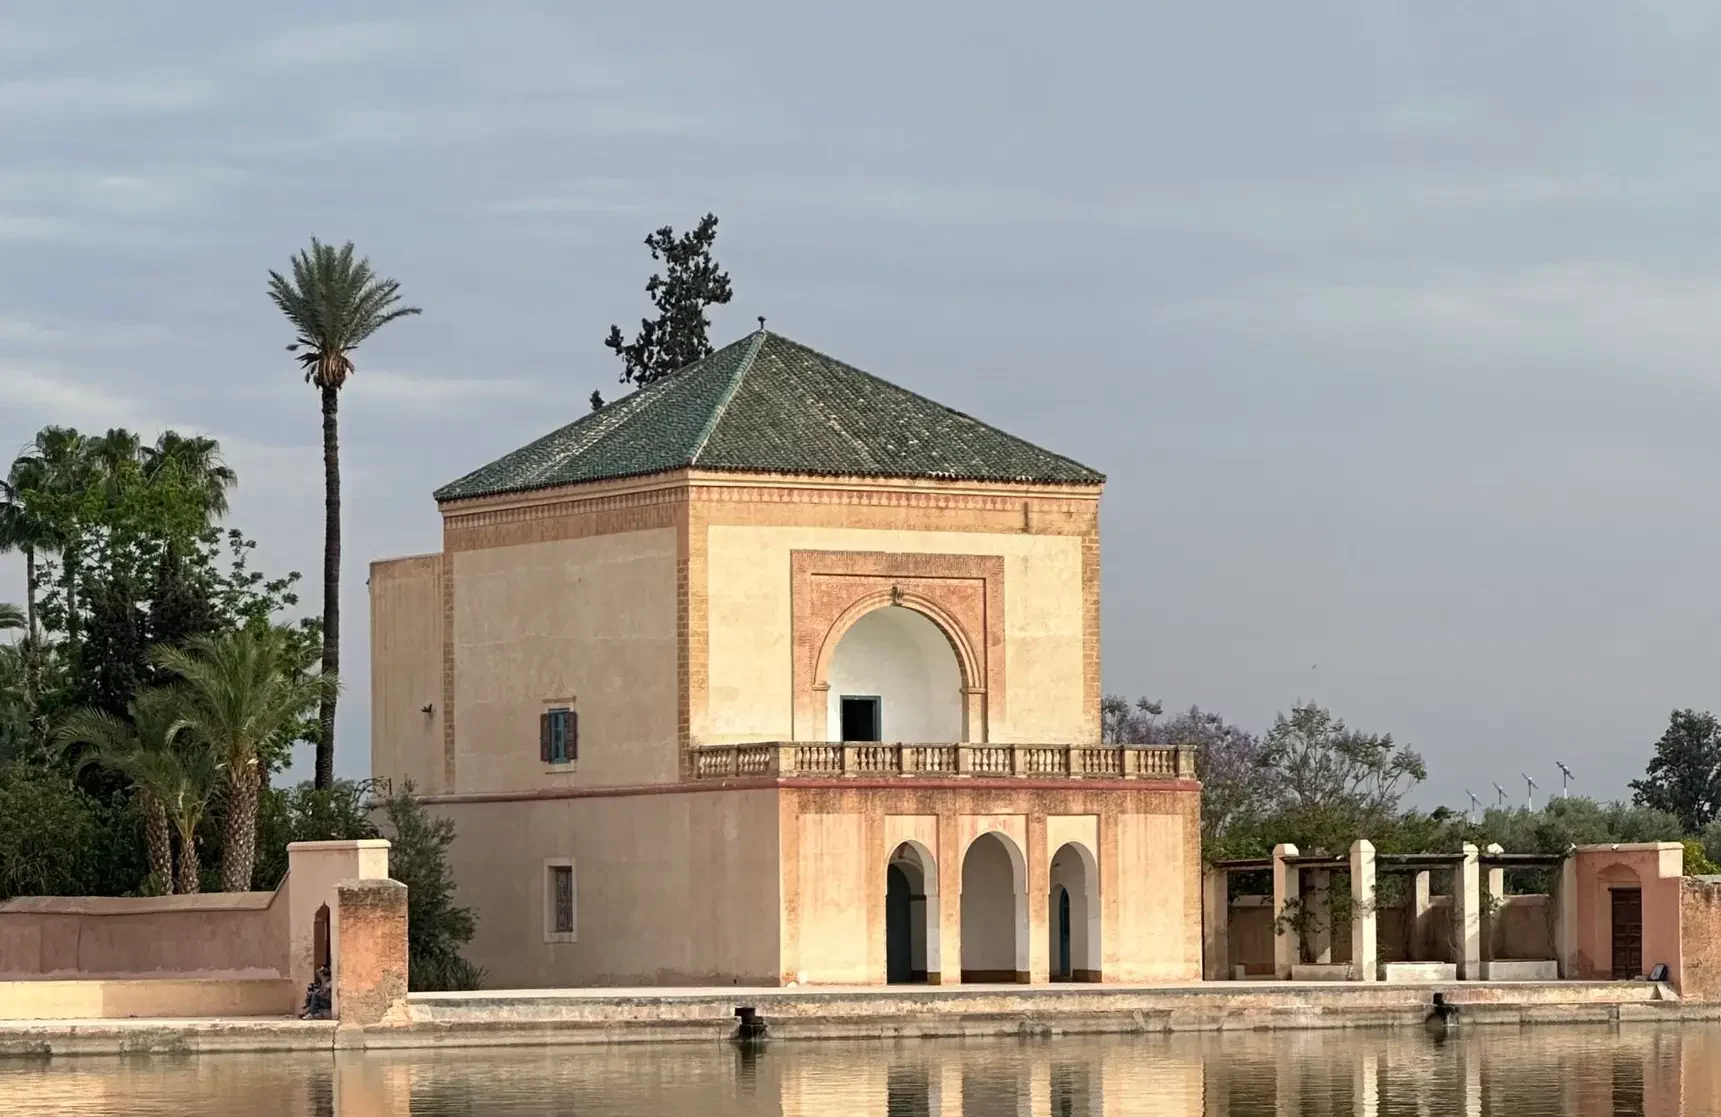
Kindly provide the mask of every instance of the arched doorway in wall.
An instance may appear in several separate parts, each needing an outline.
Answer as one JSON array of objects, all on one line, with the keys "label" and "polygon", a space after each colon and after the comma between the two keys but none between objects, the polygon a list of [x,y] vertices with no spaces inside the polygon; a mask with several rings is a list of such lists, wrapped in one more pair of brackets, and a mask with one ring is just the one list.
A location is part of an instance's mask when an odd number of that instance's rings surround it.
[{"label": "arched doorway in wall", "polygon": [[831,656],[827,676],[827,739],[849,741],[959,742],[964,739],[964,706],[962,672],[957,655],[944,631],[923,613],[908,607],[884,606],[863,615],[844,632]]},{"label": "arched doorway in wall", "polygon": [[963,860],[961,906],[961,948],[962,982],[967,983],[1018,982],[1027,980],[1028,968],[1026,865],[1020,849],[1009,836],[994,831],[980,835],[969,846]]},{"label": "arched doorway in wall", "polygon": [[1090,850],[1080,843],[1070,842],[1061,846],[1053,855],[1049,873],[1050,889],[1047,924],[1049,976],[1054,981],[1100,981],[1100,915],[1097,862]]},{"label": "arched doorway in wall", "polygon": [[895,848],[887,865],[885,917],[887,982],[892,984],[923,983],[940,971],[936,864],[929,851],[916,842],[906,842]]}]

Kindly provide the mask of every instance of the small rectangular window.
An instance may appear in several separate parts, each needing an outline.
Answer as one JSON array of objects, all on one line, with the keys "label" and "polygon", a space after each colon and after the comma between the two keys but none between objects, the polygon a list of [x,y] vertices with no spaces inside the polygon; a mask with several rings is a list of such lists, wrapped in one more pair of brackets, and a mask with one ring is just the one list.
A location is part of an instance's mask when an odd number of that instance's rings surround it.
[{"label": "small rectangular window", "polygon": [[578,756],[578,725],[576,712],[570,708],[554,708],[540,716],[540,759],[546,763],[561,764],[573,762]]},{"label": "small rectangular window", "polygon": [[847,742],[875,742],[882,740],[881,723],[881,698],[874,696],[856,696],[844,695],[840,698],[841,740]]},{"label": "small rectangular window", "polygon": [[574,931],[574,906],[573,871],[571,866],[551,866],[551,872],[553,887],[553,933],[571,935]]}]

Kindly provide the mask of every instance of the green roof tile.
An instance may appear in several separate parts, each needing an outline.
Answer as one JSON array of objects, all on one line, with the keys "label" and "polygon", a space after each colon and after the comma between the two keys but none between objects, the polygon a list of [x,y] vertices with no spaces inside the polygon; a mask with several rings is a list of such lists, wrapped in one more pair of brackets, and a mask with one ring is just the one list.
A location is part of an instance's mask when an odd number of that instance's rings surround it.
[{"label": "green roof tile", "polygon": [[1104,475],[776,334],[758,331],[665,379],[610,404],[435,491],[436,500],[453,500],[655,473],[686,467],[720,471],[1040,483],[1099,484]]}]

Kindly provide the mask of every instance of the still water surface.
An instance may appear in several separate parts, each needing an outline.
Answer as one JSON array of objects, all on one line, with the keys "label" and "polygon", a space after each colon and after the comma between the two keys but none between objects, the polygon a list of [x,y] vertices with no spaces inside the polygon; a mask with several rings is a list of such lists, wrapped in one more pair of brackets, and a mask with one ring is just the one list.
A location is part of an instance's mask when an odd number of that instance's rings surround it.
[{"label": "still water surface", "polygon": [[1546,1028],[1519,1032],[1486,1028],[1438,1042],[1419,1031],[1232,1035],[891,1044],[779,1043],[758,1056],[704,1046],[470,1050],[314,1057],[254,1055],[135,1059],[67,1059],[33,1064],[0,1062],[0,1113],[52,1117],[197,1117],[208,1114],[278,1117],[486,1117],[693,1115],[697,1117],[1205,1117],[1226,1114],[1278,1117],[1473,1115],[1512,1117],[1721,1114],[1721,1027]]}]

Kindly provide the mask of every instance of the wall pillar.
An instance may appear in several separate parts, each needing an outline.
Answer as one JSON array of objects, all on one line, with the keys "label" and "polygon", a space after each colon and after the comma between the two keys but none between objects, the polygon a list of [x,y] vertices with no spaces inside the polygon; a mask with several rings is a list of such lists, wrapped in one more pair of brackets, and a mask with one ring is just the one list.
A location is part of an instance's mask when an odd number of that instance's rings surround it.
[{"label": "wall pillar", "polygon": [[1210,867],[1204,872],[1203,887],[1203,979],[1211,981],[1224,980],[1229,977],[1229,919],[1228,870]]},{"label": "wall pillar", "polygon": [[1459,980],[1480,980],[1480,918],[1479,902],[1480,884],[1477,846],[1465,842],[1462,846],[1462,861],[1453,868],[1452,906],[1454,953]]},{"label": "wall pillar", "polygon": [[344,1024],[370,1025],[405,1021],[408,980],[407,886],[389,879],[341,880],[332,891],[330,933],[334,943],[331,1015]]},{"label": "wall pillar", "polygon": [[1359,840],[1352,844],[1349,852],[1351,887],[1351,958],[1355,979],[1367,982],[1376,981],[1378,974],[1376,884],[1376,855],[1372,842]]},{"label": "wall pillar", "polygon": [[1280,844],[1273,848],[1273,886],[1274,956],[1275,976],[1280,980],[1289,980],[1292,966],[1300,961],[1300,933],[1284,917],[1291,913],[1287,910],[1299,900],[1300,886],[1299,869],[1285,863],[1285,858],[1298,855],[1297,846],[1290,844]]},{"label": "wall pillar", "polygon": [[297,998],[301,998],[313,979],[317,913],[326,904],[333,913],[333,889],[340,881],[352,879],[387,879],[390,843],[383,838],[291,843],[288,847],[288,874],[282,886],[287,901],[289,932],[289,973]]},{"label": "wall pillar", "polygon": [[1572,981],[1578,977],[1578,890],[1576,857],[1568,854],[1561,865],[1557,900],[1559,907],[1556,928],[1556,951],[1559,967],[1559,977]]},{"label": "wall pillar", "polygon": [[1332,960],[1332,939],[1331,870],[1319,869],[1312,872],[1312,886],[1308,891],[1304,906],[1309,915],[1309,926],[1306,939],[1310,962],[1317,964],[1330,964]]}]

